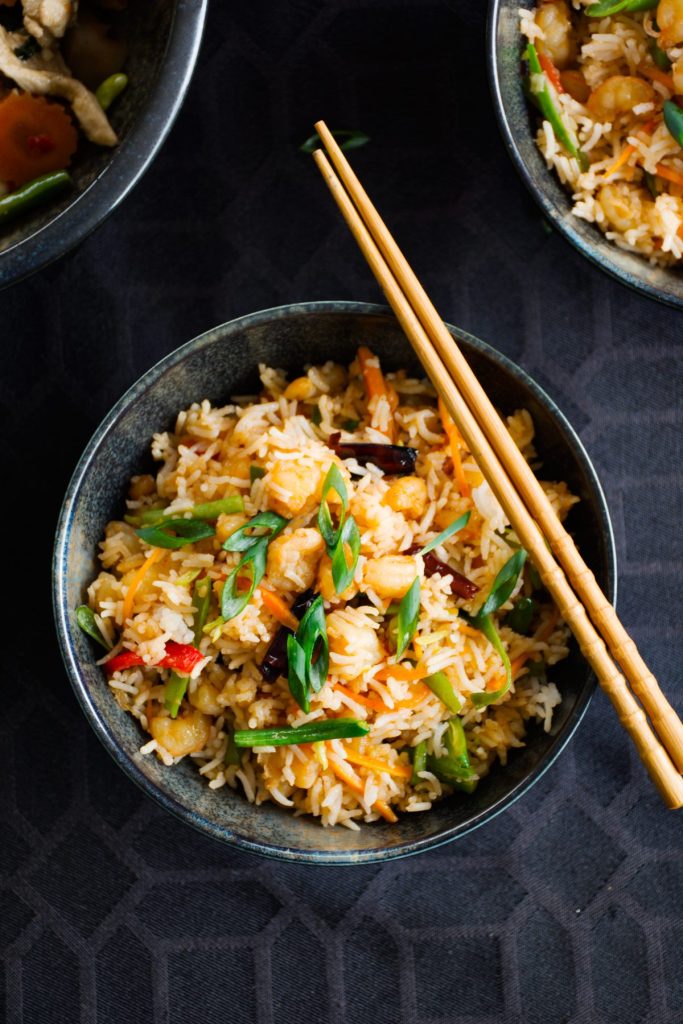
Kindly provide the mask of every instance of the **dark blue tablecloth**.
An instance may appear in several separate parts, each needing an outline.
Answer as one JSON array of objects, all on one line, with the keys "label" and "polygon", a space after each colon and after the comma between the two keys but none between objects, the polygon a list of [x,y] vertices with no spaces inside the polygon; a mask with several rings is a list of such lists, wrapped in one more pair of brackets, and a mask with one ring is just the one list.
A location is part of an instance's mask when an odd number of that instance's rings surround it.
[{"label": "dark blue tablecloth", "polygon": [[485,76],[483,0],[310,0],[227,2],[214,1],[194,84],[170,139],[142,184],[97,234],[61,262],[0,296],[5,512],[8,553],[25,546],[26,564],[2,573],[12,605],[5,615],[0,757],[0,935],[6,959],[0,994],[6,1020],[19,1024],[153,1022],[157,1024],[314,1022],[318,1024],[640,1022],[678,1024],[683,1020],[683,865],[680,816],[664,811],[603,695],[596,696],[578,735],[553,769],[522,800],[480,831],[436,852],[384,867],[317,869],[266,862],[208,841],[159,811],[109,762],[78,709],[57,652],[49,606],[48,565],[56,513],[70,473],[89,435],[116,397],[158,358],[209,326],[249,311],[295,300],[329,298],[378,299],[378,291],[309,160],[297,151],[315,119],[368,132],[373,141],[353,157],[358,170],[446,319],[480,336],[512,357],[542,383],[577,427],[603,478],[619,545],[621,614],[643,651],[681,709],[683,594],[681,394],[683,363],[680,314],[632,294],[594,269],[547,229],[508,161],[495,124]]}]

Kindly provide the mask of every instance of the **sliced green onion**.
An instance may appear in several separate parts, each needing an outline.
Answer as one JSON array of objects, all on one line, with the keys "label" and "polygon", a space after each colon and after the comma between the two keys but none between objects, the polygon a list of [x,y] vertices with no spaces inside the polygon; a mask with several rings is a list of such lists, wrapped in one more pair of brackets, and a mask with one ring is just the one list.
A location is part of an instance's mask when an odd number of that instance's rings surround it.
[{"label": "sliced green onion", "polygon": [[664,121],[669,132],[679,146],[683,147],[683,111],[673,100],[666,100],[663,105]]},{"label": "sliced green onion", "polygon": [[202,520],[198,520],[178,518],[165,521],[160,524],[135,530],[137,536],[152,546],[169,549],[177,549],[200,540],[211,537],[216,533],[214,527]]},{"label": "sliced green onion", "polygon": [[411,779],[411,784],[416,785],[423,780],[420,777],[420,772],[426,771],[427,765],[427,742],[423,740],[414,747],[411,752],[413,768],[413,773]]},{"label": "sliced green onion", "polygon": [[207,620],[211,597],[212,589],[212,581],[210,577],[206,576],[196,581],[193,592],[193,603],[196,609],[194,621],[194,646],[199,647],[200,642],[204,634],[204,627]]},{"label": "sliced green onion", "polygon": [[658,45],[657,41],[653,39],[650,44],[650,53],[655,64],[661,70],[668,72],[671,68],[671,63],[665,51]]},{"label": "sliced green onion", "polygon": [[470,520],[470,512],[468,511],[453,522],[436,537],[421,548],[419,552],[420,555],[427,554],[443,543],[454,534],[464,528]]},{"label": "sliced green onion", "polygon": [[[265,574],[266,566],[268,539],[263,537],[250,546],[236,567],[227,578],[221,596],[221,615],[225,622],[239,615],[249,602],[256,588]],[[250,581],[249,588],[243,592],[238,592],[238,581],[246,576]]]},{"label": "sliced green onion", "polygon": [[227,515],[244,512],[244,501],[242,495],[232,495],[225,498],[193,506],[190,511],[192,517],[198,519],[216,521],[221,514]]},{"label": "sliced green onion", "polygon": [[503,566],[496,577],[486,600],[475,617],[490,615],[496,612],[510,597],[516,586],[527,556],[527,552],[520,548]]},{"label": "sliced green onion", "polygon": [[510,628],[515,632],[521,635],[526,635],[528,632],[537,609],[537,604],[532,598],[522,596],[516,601],[512,610],[505,616],[504,625]]},{"label": "sliced green onion", "polygon": [[342,422],[342,429],[348,432],[354,432],[360,424],[360,420],[356,419],[348,419]]},{"label": "sliced green onion", "polygon": [[483,616],[477,616],[477,625],[488,639],[501,658],[505,672],[505,679],[503,685],[494,691],[482,691],[473,693],[470,698],[475,708],[482,708],[498,701],[510,688],[512,681],[512,674],[510,661],[492,619],[488,614]]},{"label": "sliced green onion", "polygon": [[[264,541],[269,544],[284,528],[289,523],[287,519],[272,512],[262,512],[253,517],[249,522],[232,533],[224,543],[223,548],[228,551],[237,552],[244,552]],[[267,532],[256,535],[249,532],[255,529],[261,529]]]},{"label": "sliced green onion", "polygon": [[311,414],[310,418],[312,423],[319,427],[322,421],[322,417],[321,410],[317,404],[312,407]]},{"label": "sliced green onion", "polygon": [[[332,564],[331,569],[334,586],[337,594],[342,594],[353,581],[361,548],[361,537],[354,517],[350,515],[345,521],[341,530],[338,542],[332,556]],[[350,561],[347,557],[347,546],[350,553]]]},{"label": "sliced green onion", "polygon": [[[344,479],[337,465],[333,463],[330,467],[323,483],[320,507],[318,513],[318,529],[326,544],[328,556],[332,557],[340,537],[348,505],[348,494]],[[327,499],[330,490],[335,490],[341,501],[342,508],[339,518],[339,525],[335,528]]]},{"label": "sliced green onion", "polygon": [[659,192],[657,185],[656,175],[646,171],[644,171],[644,177],[645,183],[653,199],[657,199]]},{"label": "sliced green onion", "polygon": [[312,722],[296,727],[286,727],[266,729],[242,730],[234,732],[234,741],[238,748],[246,747],[277,746],[310,743],[335,739],[360,737],[366,735],[370,730],[370,726],[365,722],[349,718],[338,718]]},{"label": "sliced green onion", "polygon": [[654,9],[658,4],[660,0],[600,0],[585,9],[585,13],[588,17],[595,18],[610,16],[622,12],[634,13]]},{"label": "sliced green onion", "polygon": [[555,91],[540,63],[535,45],[529,41],[525,51],[525,58],[529,65],[529,89],[542,115],[550,124],[557,139],[573,157],[577,159],[581,171],[588,170],[589,160],[587,156],[579,147],[577,139],[566,127],[555,101]]},{"label": "sliced green onion", "polygon": [[181,586],[189,586],[199,575],[202,570],[198,568],[190,570],[175,580],[176,585]]},{"label": "sliced green onion", "polygon": [[[344,151],[348,151],[359,148],[365,145],[370,141],[370,137],[366,134],[360,131],[335,129],[331,131],[332,136],[339,142],[340,148]],[[319,135],[316,133],[307,139],[299,148],[301,152],[311,154],[317,149],[321,148],[322,142]]]},{"label": "sliced green onion", "polygon": [[252,464],[250,467],[250,482],[253,484],[256,480],[265,477],[266,471],[263,467],[256,465]]},{"label": "sliced green onion", "polygon": [[457,714],[462,707],[462,703],[453,688],[452,684],[445,672],[439,671],[427,677],[423,680],[425,684],[442,702],[452,713]]},{"label": "sliced green onion", "polygon": [[427,767],[436,777],[450,785],[468,792],[472,792],[476,786],[477,779],[472,772],[462,720],[456,716],[449,720],[448,727],[444,738],[447,754],[439,758],[431,756],[427,760]]},{"label": "sliced green onion", "polygon": [[102,109],[106,111],[120,94],[124,91],[128,84],[128,77],[122,73],[116,73],[105,79],[95,91],[95,96]]},{"label": "sliced green onion", "polygon": [[241,756],[240,751],[237,746],[234,739],[234,731],[226,729],[227,739],[226,751],[224,757],[224,763],[228,766],[239,766],[241,763]]},{"label": "sliced green onion", "polygon": [[94,612],[86,605],[81,605],[76,610],[76,619],[81,630],[87,634],[107,651],[111,650],[111,646],[104,638],[97,624]]},{"label": "sliced green onion", "polygon": [[399,659],[413,638],[417,629],[420,607],[420,580],[417,576],[401,601],[398,612],[397,627],[397,638],[396,655]]},{"label": "sliced green onion", "polygon": [[187,690],[189,680],[189,676],[172,671],[166,684],[164,690],[164,707],[170,714],[172,718],[176,718],[183,698]]},{"label": "sliced green onion", "polygon": [[326,683],[329,666],[329,647],[323,601],[322,597],[318,596],[309,607],[301,619],[296,634],[287,638],[288,669],[288,682],[291,694],[303,711],[307,713],[310,708],[309,696],[311,692],[318,693]]},{"label": "sliced green onion", "polygon": [[301,709],[307,714],[310,710],[309,688],[306,676],[306,656],[303,648],[294,635],[289,634],[287,639],[288,685],[291,695]]}]

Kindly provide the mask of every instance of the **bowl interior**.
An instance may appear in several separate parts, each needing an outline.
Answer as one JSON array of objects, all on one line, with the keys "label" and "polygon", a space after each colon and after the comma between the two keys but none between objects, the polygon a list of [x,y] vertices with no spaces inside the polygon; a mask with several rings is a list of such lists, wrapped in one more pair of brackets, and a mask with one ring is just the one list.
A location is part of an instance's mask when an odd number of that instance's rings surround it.
[{"label": "bowl interior", "polygon": [[[577,649],[552,672],[563,696],[550,733],[533,730],[524,749],[514,751],[505,770],[497,765],[472,796],[454,795],[424,814],[404,815],[397,825],[373,824],[356,831],[323,829],[310,818],[295,818],[277,805],[251,806],[243,796],[226,788],[211,792],[188,761],[169,769],[138,752],[144,738],[136,721],[118,708],[95,661],[91,643],[74,624],[73,610],[83,599],[86,586],[97,572],[96,550],[107,521],[122,511],[128,478],[148,464],[151,433],[172,428],[177,411],[196,400],[224,401],[233,394],[253,393],[257,386],[256,365],[261,362],[299,372],[304,364],[330,359],[349,363],[361,341],[377,352],[386,368],[418,367],[397,322],[381,308],[347,303],[320,303],[267,311],[218,327],[178,350],[147,373],[116,406],[89,445],[70,485],[58,530],[55,567],[55,604],[62,648],[75,690],[93,727],[121,767],[169,809],[210,834],[266,854],[325,862],[355,862],[412,853],[467,831],[501,809],[539,775],[565,743],[587,705],[595,682]],[[582,500],[570,515],[569,526],[606,593],[614,593],[614,556],[611,529],[603,496],[587,457],[568,424],[540,389],[506,359],[462,331],[456,332],[464,352],[498,408],[507,413],[524,406],[532,413],[537,429],[537,445],[546,476],[566,480]]]},{"label": "bowl interior", "polygon": [[525,97],[522,85],[521,60],[523,41],[519,29],[519,8],[533,8],[537,0],[492,0],[489,16],[489,67],[494,103],[504,140],[520,175],[549,220],[581,253],[601,268],[634,289],[675,306],[683,306],[683,278],[679,271],[650,265],[644,258],[620,249],[606,238],[597,227],[571,214],[571,196],[561,185],[555,173],[548,168],[535,142],[538,118]]},{"label": "bowl interior", "polygon": [[116,206],[141,174],[163,140],[182,100],[199,44],[207,0],[151,0],[131,5],[127,35],[128,54],[124,70],[129,78],[129,85],[112,107],[109,116],[120,143],[112,149],[93,145],[82,138],[70,170],[75,186],[62,196],[2,229],[0,236],[0,286],[17,279],[60,255],[84,237]]}]

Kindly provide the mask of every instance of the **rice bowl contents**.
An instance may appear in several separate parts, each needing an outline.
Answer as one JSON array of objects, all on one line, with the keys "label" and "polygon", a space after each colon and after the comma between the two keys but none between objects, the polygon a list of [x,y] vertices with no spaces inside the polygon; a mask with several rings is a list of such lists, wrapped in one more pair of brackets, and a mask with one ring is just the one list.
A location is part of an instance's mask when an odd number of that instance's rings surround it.
[{"label": "rice bowl contents", "polygon": [[[328,362],[289,382],[281,371],[260,366],[262,392],[216,409],[206,400],[179,413],[173,433],[154,434],[151,456],[161,464],[157,474],[132,477],[125,516],[108,524],[100,549],[102,570],[88,589],[88,603],[77,610],[78,624],[106,649],[102,662],[113,695],[150,736],[140,749],[170,766],[189,756],[212,789],[240,788],[251,802],[273,801],[299,814],[313,814],[324,824],[358,828],[361,821],[396,821],[398,812],[421,812],[455,789],[469,794],[497,760],[505,765],[509,750],[522,746],[529,721],[548,729],[561,696],[545,671],[568,654],[568,632],[461,438],[430,385],[400,371],[384,375],[374,355],[363,347],[349,369]],[[513,437],[527,459],[535,461],[533,422],[525,410],[516,410],[506,421]],[[562,519],[576,500],[562,482],[544,482],[544,488]]]},{"label": "rice bowl contents", "polygon": [[618,247],[641,254],[654,264],[677,265],[683,256],[683,109],[678,105],[683,95],[683,0],[572,0],[543,0],[532,9],[520,9],[521,31],[527,42],[524,55],[526,90],[542,119],[535,140],[546,161],[572,196],[572,214],[597,226]]}]

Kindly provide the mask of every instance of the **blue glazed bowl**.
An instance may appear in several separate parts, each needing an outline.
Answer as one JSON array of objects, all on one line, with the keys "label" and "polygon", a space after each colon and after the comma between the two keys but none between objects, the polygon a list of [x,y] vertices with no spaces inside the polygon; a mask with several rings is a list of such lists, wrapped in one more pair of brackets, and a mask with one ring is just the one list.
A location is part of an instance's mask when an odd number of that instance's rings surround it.
[{"label": "blue glazed bowl", "polygon": [[683,274],[681,270],[652,266],[642,257],[622,250],[607,239],[597,227],[574,216],[571,212],[571,196],[561,185],[555,173],[548,169],[534,139],[538,120],[536,112],[531,109],[522,89],[521,58],[523,43],[519,30],[519,8],[532,8],[537,0],[490,0],[487,48],[490,82],[495,110],[506,147],[520,176],[550,222],[581,254],[610,275],[633,289],[659,301],[679,308],[683,307]]},{"label": "blue glazed bowl", "polygon": [[209,0],[150,0],[131,5],[128,54],[125,69],[131,83],[112,108],[110,118],[120,141],[114,149],[98,147],[82,141],[70,171],[76,187],[58,199],[11,223],[0,232],[0,288],[17,281],[59,258],[88,236],[124,199],[146,170],[164,141],[181,106],[195,66]]},{"label": "blue glazed bowl", "polygon": [[[471,797],[459,794],[437,804],[428,813],[403,815],[397,825],[379,823],[363,826],[358,834],[342,828],[324,829],[311,818],[296,818],[273,803],[254,808],[239,792],[210,790],[188,759],[170,769],[138,750],[145,740],[136,719],[119,709],[109,690],[90,640],[78,629],[73,615],[97,569],[97,545],[108,521],[122,513],[129,478],[147,463],[151,433],[172,428],[177,411],[200,399],[224,402],[230,395],[254,392],[258,382],[256,366],[261,362],[299,372],[304,364],[332,359],[349,363],[361,341],[379,354],[385,367],[419,369],[398,323],[383,307],[347,302],[317,302],[262,311],[214,328],[169,355],[145,374],[116,404],[87,446],[69,486],[59,520],[54,557],[53,593],[57,630],[67,671],[87,719],[114,760],[143,790],[171,812],[208,835],[244,849],[279,858],[321,864],[349,864],[394,859],[445,843],[484,823],[522,794],[556,758],[583,717],[596,681],[575,646],[553,674],[563,696],[550,733],[532,729],[525,748],[513,751],[507,767],[496,766]],[[537,447],[549,477],[566,480],[582,500],[572,511],[569,526],[599,581],[611,599],[615,593],[615,556],[612,530],[603,492],[579,439],[552,401],[531,379],[500,354],[467,333],[451,328],[472,366],[501,411],[529,408],[537,428]]]}]

